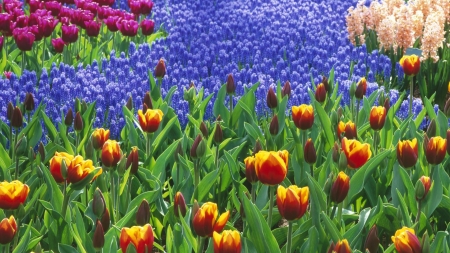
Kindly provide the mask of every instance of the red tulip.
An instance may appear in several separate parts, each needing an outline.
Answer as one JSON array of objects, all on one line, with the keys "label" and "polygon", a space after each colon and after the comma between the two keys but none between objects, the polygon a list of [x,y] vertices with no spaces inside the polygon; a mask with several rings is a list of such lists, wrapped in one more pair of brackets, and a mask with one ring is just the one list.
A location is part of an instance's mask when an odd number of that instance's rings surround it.
[{"label": "red tulip", "polygon": [[123,20],[119,20],[116,24],[117,26],[119,31],[125,36],[133,37],[137,35],[138,28],[139,26],[138,22],[134,20],[130,20],[122,19]]},{"label": "red tulip", "polygon": [[84,22],[86,29],[86,34],[91,37],[97,37],[99,35],[101,24],[96,21],[92,20],[88,21],[84,21]]},{"label": "red tulip", "polygon": [[78,38],[78,34],[79,30],[77,26],[73,25],[64,25],[61,27],[62,33],[62,40],[67,44],[76,42]]},{"label": "red tulip", "polygon": [[18,48],[22,51],[31,51],[33,43],[34,43],[35,39],[35,35],[31,32],[29,28],[15,28],[13,32],[14,39],[16,43]]},{"label": "red tulip", "polygon": [[52,39],[51,42],[54,48],[56,53],[63,53],[64,48],[65,44],[65,42],[61,39],[63,38],[58,38],[56,39]]},{"label": "red tulip", "polygon": [[145,19],[143,20],[142,20],[140,25],[141,29],[143,35],[151,35],[154,31],[154,25],[155,25],[154,21]]}]

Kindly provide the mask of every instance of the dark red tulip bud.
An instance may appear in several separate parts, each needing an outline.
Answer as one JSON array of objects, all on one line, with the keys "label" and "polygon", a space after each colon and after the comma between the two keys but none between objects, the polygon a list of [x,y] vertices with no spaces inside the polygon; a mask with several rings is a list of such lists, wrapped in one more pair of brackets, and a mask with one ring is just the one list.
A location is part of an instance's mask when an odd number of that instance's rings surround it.
[{"label": "dark red tulip bud", "polygon": [[141,203],[136,214],[136,221],[137,225],[142,226],[149,223],[150,219],[150,210],[149,203],[144,199]]},{"label": "dark red tulip bud", "polygon": [[[136,175],[138,171],[139,159],[138,153],[138,149],[137,147],[133,147],[132,150],[127,158],[126,165],[126,169],[130,168],[130,173],[134,175]],[[131,169],[130,167],[131,165]]]},{"label": "dark red tulip bud", "polygon": [[200,131],[201,131],[204,138],[208,138],[209,133],[207,132],[209,132],[207,127],[205,123],[203,122],[201,122],[200,127]]},{"label": "dark red tulip bud", "polygon": [[187,210],[187,208],[183,194],[181,192],[177,192],[175,196],[174,203],[174,213],[176,217],[180,217],[180,213],[183,218],[186,214]]},{"label": "dark red tulip bud", "polygon": [[322,82],[321,82],[324,86],[327,93],[331,93],[331,88],[327,78],[324,76],[322,78]]},{"label": "dark red tulip bud", "polygon": [[178,162],[179,162],[179,157],[184,155],[184,152],[183,147],[181,142],[179,142],[176,149],[175,154],[175,161]]},{"label": "dark red tulip bud", "polygon": [[74,121],[74,130],[78,132],[82,131],[83,127],[83,122],[82,118],[79,111],[78,113],[77,111]]},{"label": "dark red tulip bud", "polygon": [[104,231],[108,231],[108,230],[110,226],[110,215],[108,209],[106,208],[104,213],[101,219],[101,221]]},{"label": "dark red tulip bud", "polygon": [[270,87],[268,92],[267,94],[266,103],[267,101],[267,106],[271,109],[276,108],[278,104],[277,97],[272,87]]},{"label": "dark red tulip bud", "polygon": [[376,253],[378,250],[380,241],[377,235],[378,232],[377,229],[376,225],[373,225],[369,232],[364,245],[364,249],[368,250],[368,252],[372,253]]},{"label": "dark red tulip bud", "polygon": [[164,77],[166,72],[166,68],[165,63],[163,59],[160,59],[155,69],[155,73],[154,71],[155,77],[159,78],[163,78]]},{"label": "dark red tulip bud", "polygon": [[45,150],[44,146],[42,142],[41,141],[38,147],[38,152],[41,158],[41,161],[44,162],[45,158]]},{"label": "dark red tulip bud", "polygon": [[74,118],[72,109],[70,107],[69,109],[65,117],[65,118],[64,122],[66,126],[71,126],[73,122]]},{"label": "dark red tulip bud", "polygon": [[35,106],[34,99],[32,93],[27,93],[24,101],[24,107],[26,111],[30,111],[34,110]]},{"label": "dark red tulip bud", "polygon": [[97,187],[94,193],[92,206],[93,212],[99,220],[100,219],[101,219],[105,213],[106,211],[106,203],[103,195],[100,189],[98,188]]},{"label": "dark red tulip bud", "polygon": [[229,94],[234,94],[235,92],[236,87],[235,84],[234,78],[232,74],[230,73],[227,77],[226,89],[228,94],[231,95]]},{"label": "dark red tulip bud", "polygon": [[255,145],[253,150],[253,154],[252,154],[253,156],[257,153],[262,150],[262,146],[259,140],[260,139],[256,140]]},{"label": "dark red tulip bud", "polygon": [[333,251],[335,247],[335,245],[333,241],[331,241],[330,244],[329,249],[328,247],[327,253],[332,253],[335,251]]},{"label": "dark red tulip bud", "polygon": [[14,107],[12,103],[13,102],[9,102],[7,108],[7,117],[9,121],[11,121],[13,112],[14,112]]},{"label": "dark red tulip bud", "polygon": [[131,111],[133,108],[133,101],[131,96],[130,95],[127,101],[126,106],[128,109],[129,110]]},{"label": "dark red tulip bud", "polygon": [[291,86],[289,81],[286,81],[282,89],[281,93],[283,98],[287,95],[289,99],[291,95]]},{"label": "dark red tulip bud", "polygon": [[143,113],[144,115],[148,109],[147,103],[146,105],[144,102],[143,107],[143,111],[142,109]]},{"label": "dark red tulip bud", "polygon": [[148,106],[146,107],[152,109],[153,107],[150,94],[151,93],[147,92],[146,93],[144,97],[143,102],[143,103]]},{"label": "dark red tulip bud", "polygon": [[104,232],[102,224],[99,220],[97,220],[96,227],[93,238],[93,244],[94,248],[98,251],[102,249],[100,248],[103,248],[105,241]]},{"label": "dark red tulip bud", "polygon": [[201,158],[205,154],[206,148],[206,144],[204,140],[203,139],[201,134],[199,134],[194,141],[190,151],[190,154],[191,158]]},{"label": "dark red tulip bud", "polygon": [[214,134],[214,140],[216,144],[218,144],[222,142],[223,140],[223,133],[220,123],[219,125],[219,121],[216,121],[216,128]]},{"label": "dark red tulip bud", "polygon": [[274,136],[278,134],[279,130],[279,123],[277,115],[274,115],[274,116],[271,121],[269,128],[270,133]]},{"label": "dark red tulip bud", "polygon": [[334,162],[337,163],[339,162],[340,153],[340,149],[339,145],[335,142],[334,147],[333,145],[332,157]]},{"label": "dark red tulip bud", "polygon": [[386,108],[386,112],[388,112],[390,108],[390,101],[389,97],[387,97],[384,102],[384,107]]},{"label": "dark red tulip bud", "polygon": [[21,111],[19,107],[16,106],[13,111],[11,119],[11,126],[17,128],[21,127],[23,124],[23,116]]},{"label": "dark red tulip bud", "polygon": [[320,83],[317,87],[315,94],[315,98],[319,103],[323,103],[325,101],[327,92],[326,91],[325,87],[323,83]]},{"label": "dark red tulip bud", "polygon": [[363,76],[357,85],[355,93],[355,97],[358,99],[364,99],[362,98],[366,95],[367,85],[366,79]]},{"label": "dark red tulip bud", "polygon": [[316,151],[314,145],[311,138],[309,138],[306,143],[304,149],[304,157],[305,161],[309,164],[313,164],[316,162],[317,158]]}]

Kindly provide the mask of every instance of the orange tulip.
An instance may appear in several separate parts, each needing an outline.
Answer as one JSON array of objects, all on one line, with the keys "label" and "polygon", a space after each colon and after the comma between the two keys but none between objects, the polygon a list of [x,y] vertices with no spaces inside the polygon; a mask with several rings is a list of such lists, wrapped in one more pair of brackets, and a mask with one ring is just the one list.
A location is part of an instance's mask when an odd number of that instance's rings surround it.
[{"label": "orange tulip", "polygon": [[349,189],[349,184],[350,178],[345,173],[341,171],[338,175],[332,186],[330,194],[330,200],[336,203],[340,203],[344,200],[348,193]]},{"label": "orange tulip", "polygon": [[422,252],[420,243],[413,229],[407,227],[403,227],[395,232],[395,235],[391,237],[391,239],[395,246],[396,250],[400,253],[418,253]]},{"label": "orange tulip", "polygon": [[217,232],[221,232],[226,224],[229,218],[229,211],[225,212],[219,217],[218,209],[216,203],[208,202],[202,205],[198,210],[195,215],[193,221],[193,226],[195,231],[197,235],[204,237],[211,237],[214,231]]},{"label": "orange tulip", "polygon": [[345,123],[341,121],[338,123],[337,132],[339,140],[343,140],[342,139],[343,136],[349,139],[356,139],[357,137],[357,132],[355,123],[354,123],[350,120],[346,123]]},{"label": "orange tulip", "polygon": [[386,108],[383,106],[373,106],[371,110],[369,119],[370,125],[373,130],[381,130],[383,127],[385,123],[386,115]]},{"label": "orange tulip", "polygon": [[[93,163],[91,160],[85,160],[80,156],[75,156],[68,167],[67,176],[67,178],[70,183],[76,183],[81,181],[93,171],[95,170],[95,166],[94,168]],[[102,172],[101,168],[98,173],[94,176],[93,180],[97,177],[102,173]]]},{"label": "orange tulip", "polygon": [[220,234],[214,231],[213,233],[214,253],[240,253],[241,251],[241,241],[239,232],[235,231],[228,230],[224,230],[222,234]]},{"label": "orange tulip", "polygon": [[288,151],[284,150],[276,152],[270,151],[259,151],[255,156],[255,168],[258,179],[264,184],[271,185],[275,185],[281,183],[285,178],[287,173],[288,165],[288,158],[289,154]]},{"label": "orange tulip", "polygon": [[17,231],[17,225],[15,220],[13,216],[10,216],[10,218],[4,218],[0,223],[0,244],[4,244],[4,245],[12,242]]},{"label": "orange tulip", "polygon": [[55,154],[50,160],[50,171],[52,175],[57,183],[63,183],[65,180],[61,172],[61,165],[63,160],[64,160],[67,167],[68,168],[74,156],[71,155],[65,152],[55,152]]},{"label": "orange tulip", "polygon": [[279,211],[282,217],[289,221],[295,220],[301,218],[305,213],[308,205],[309,197],[309,189],[307,186],[299,189],[296,185],[292,185],[286,188],[280,185],[277,190],[277,200],[276,200]]},{"label": "orange tulip", "polygon": [[407,140],[403,141],[399,141],[398,145],[397,146],[397,158],[400,165],[405,168],[409,168],[413,167],[416,163],[418,158],[418,150],[417,139],[415,138],[411,141]]},{"label": "orange tulip", "polygon": [[447,140],[439,136],[435,137],[432,137],[427,144],[425,152],[428,163],[436,165],[441,163],[445,157],[446,153]]},{"label": "orange tulip", "polygon": [[342,253],[351,253],[352,251],[348,243],[347,239],[343,239],[345,240],[339,240],[337,244],[335,245],[334,250],[333,252]]},{"label": "orange tulip", "polygon": [[92,134],[92,141],[93,147],[97,150],[103,147],[104,143],[109,139],[110,134],[110,130],[106,130],[102,128],[96,128]]},{"label": "orange tulip", "polygon": [[259,180],[258,179],[255,168],[255,157],[251,156],[249,156],[244,160],[245,166],[245,173],[247,181],[248,181],[251,183],[255,183]]},{"label": "orange tulip", "polygon": [[148,108],[145,114],[141,111],[143,110],[138,110],[138,117],[140,125],[143,131],[148,133],[152,133],[156,131],[157,131],[161,121],[162,121],[163,113],[162,111],[158,109],[154,110]]},{"label": "orange tulip", "polygon": [[400,60],[399,63],[401,66],[405,74],[409,76],[413,76],[417,74],[420,70],[420,60],[418,56],[416,55],[412,55],[406,56],[408,55],[404,55]]},{"label": "orange tulip", "polygon": [[101,159],[104,166],[109,167],[113,167],[117,165],[122,156],[122,152],[120,148],[120,146],[118,142],[114,140],[107,140],[104,144],[102,148]]},{"label": "orange tulip", "polygon": [[17,180],[15,180],[11,182],[0,182],[0,209],[17,209],[20,205],[24,203],[29,193],[29,186]]},{"label": "orange tulip", "polygon": [[121,229],[120,240],[120,246],[123,253],[126,253],[126,249],[127,249],[130,243],[134,245],[137,253],[141,253],[152,252],[153,247],[154,237],[152,228],[150,224],[146,224],[144,227],[138,226],[134,226],[130,228],[125,227]]},{"label": "orange tulip", "polygon": [[372,154],[370,149],[370,145],[366,143],[364,144],[363,144],[356,140],[348,140],[348,139],[344,137],[341,142],[341,147],[343,150],[346,156],[348,165],[350,168],[356,169],[361,167],[368,161]]},{"label": "orange tulip", "polygon": [[312,105],[309,105],[303,104],[299,106],[292,106],[292,116],[294,123],[296,127],[302,130],[307,130],[311,128],[314,122],[314,111]]}]

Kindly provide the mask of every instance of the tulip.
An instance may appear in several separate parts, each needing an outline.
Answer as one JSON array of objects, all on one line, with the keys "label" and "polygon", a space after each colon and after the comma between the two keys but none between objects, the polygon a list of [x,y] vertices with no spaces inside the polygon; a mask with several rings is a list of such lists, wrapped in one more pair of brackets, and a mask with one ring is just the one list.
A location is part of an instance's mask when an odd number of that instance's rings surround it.
[{"label": "tulip", "polygon": [[129,3],[130,11],[134,14],[138,16],[139,16],[141,12],[140,8],[141,10],[141,5],[140,0],[132,0],[134,1],[129,1]]},{"label": "tulip", "polygon": [[23,124],[23,116],[21,111],[19,107],[15,106],[11,116],[11,126],[15,128],[20,128]]},{"label": "tulip", "polygon": [[231,72],[227,77],[226,87],[227,93],[228,94],[230,95],[235,93],[236,88],[235,83],[234,77],[233,76]]},{"label": "tulip", "polygon": [[323,83],[320,83],[317,87],[316,91],[315,92],[315,98],[319,103],[323,103],[325,101],[327,92],[325,87]]},{"label": "tulip", "polygon": [[141,203],[137,211],[136,216],[136,221],[137,225],[142,226],[149,223],[150,219],[150,207],[148,201],[144,199]]},{"label": "tulip", "polygon": [[58,16],[62,7],[61,3],[60,3],[56,1],[45,2],[45,8],[50,11],[53,16]]},{"label": "tulip", "polygon": [[369,253],[376,253],[379,247],[380,240],[379,239],[377,235],[378,232],[377,229],[376,225],[373,225],[368,234],[364,245],[364,249],[368,250]]},{"label": "tulip", "polygon": [[304,149],[304,157],[305,161],[309,164],[313,164],[315,163],[317,158],[316,151],[314,147],[314,143],[313,143],[311,138],[309,138],[306,143]]},{"label": "tulip", "polygon": [[337,131],[338,137],[341,141],[343,136],[349,139],[356,139],[357,137],[357,132],[355,123],[351,122],[353,121],[348,121],[347,123],[343,123],[341,120],[338,124]]},{"label": "tulip", "polygon": [[11,36],[11,32],[12,32],[10,27],[12,22],[13,16],[8,13],[0,13],[0,31],[2,31],[3,35],[8,36],[8,35]]},{"label": "tulip", "polygon": [[366,79],[363,76],[358,83],[355,92],[355,97],[358,99],[364,99],[362,98],[366,95],[367,85]]},{"label": "tulip", "polygon": [[53,177],[57,183],[63,183],[65,180],[61,172],[62,161],[64,161],[67,169],[67,166],[68,168],[70,164],[74,157],[74,156],[71,155],[65,152],[55,152],[55,154],[50,160],[50,171]]},{"label": "tulip", "polygon": [[401,66],[405,74],[409,76],[413,76],[417,74],[420,70],[420,60],[418,56],[416,55],[405,55],[400,59],[399,63]]},{"label": "tulip", "polygon": [[335,202],[336,203],[340,203],[345,199],[347,195],[349,190],[349,186],[350,178],[345,173],[341,171],[338,175],[331,188],[330,197],[331,201]]},{"label": "tulip", "polygon": [[202,158],[205,153],[206,149],[206,144],[204,140],[203,139],[201,134],[200,135],[199,133],[194,141],[190,151],[190,154],[191,158]]},{"label": "tulip", "polygon": [[136,252],[139,253],[152,252],[153,247],[154,237],[152,228],[150,224],[146,224],[145,226],[134,226],[130,228],[125,227],[121,229],[120,240],[120,246],[123,253],[127,252],[127,249],[130,243],[136,248]]},{"label": "tulip", "polygon": [[132,147],[132,150],[127,158],[126,165],[126,169],[130,168],[130,172],[132,175],[136,175],[138,171],[139,161],[138,147]]},{"label": "tulip", "polygon": [[24,28],[30,26],[28,22],[29,22],[29,16],[23,15],[19,15],[21,16],[16,17],[15,22],[13,24],[13,28]]},{"label": "tulip", "polygon": [[0,223],[0,244],[6,245],[12,242],[16,234],[17,230],[17,225],[15,220],[13,216],[11,215],[9,219],[8,218],[4,218]]},{"label": "tulip", "polygon": [[155,68],[154,73],[155,77],[159,78],[163,78],[165,76],[166,72],[166,68],[164,60],[161,58],[158,62]]},{"label": "tulip", "polygon": [[391,237],[392,242],[393,242],[398,253],[420,253],[422,252],[420,243],[413,229],[407,227],[403,227],[395,232],[395,235]]},{"label": "tulip", "polygon": [[106,211],[106,203],[103,195],[100,189],[98,188],[96,188],[93,198],[92,207],[93,212],[99,220],[100,219],[102,218]]},{"label": "tulip", "polygon": [[267,106],[271,109],[272,109],[276,108],[278,104],[277,97],[272,87],[270,87],[268,91],[266,100],[267,104]]},{"label": "tulip", "polygon": [[432,137],[429,141],[426,147],[425,154],[426,154],[426,158],[429,164],[431,164],[436,165],[441,163],[445,157],[446,154],[447,140],[439,136],[435,137]]},{"label": "tulip", "polygon": [[67,44],[73,43],[77,41],[78,37],[79,28],[75,25],[62,25],[61,29],[62,31],[62,40]]},{"label": "tulip", "polygon": [[148,109],[145,113],[145,114],[141,111],[143,110],[138,110],[138,117],[140,125],[143,131],[148,133],[152,133],[158,130],[160,124],[162,120],[163,114],[162,110],[156,109],[157,110]]},{"label": "tulip", "polygon": [[122,156],[122,152],[120,148],[120,146],[118,142],[114,140],[107,140],[104,144],[102,148],[101,159],[104,166],[109,167],[113,167],[117,165]]},{"label": "tulip", "polygon": [[0,182],[0,209],[17,209],[20,205],[24,203],[29,193],[29,186],[17,180],[15,180],[11,182]]},{"label": "tulip", "polygon": [[208,202],[202,205],[195,214],[193,221],[193,226],[194,230],[198,236],[207,237],[211,237],[214,231],[217,232],[221,232],[226,224],[229,218],[230,213],[228,211],[219,216],[217,205],[216,203]]},{"label": "tulip", "polygon": [[300,219],[305,213],[308,205],[309,197],[309,189],[307,186],[302,188],[297,187],[296,185],[292,185],[286,188],[280,185],[277,190],[277,198],[276,202],[277,202],[278,209],[282,217],[289,221],[294,221],[292,220]]},{"label": "tulip", "polygon": [[94,130],[92,134],[92,141],[93,147],[97,150],[101,149],[106,141],[109,139],[110,134],[110,130],[106,130],[102,128],[98,128]]},{"label": "tulip", "polygon": [[415,188],[415,192],[416,200],[419,201],[425,199],[431,187],[431,180],[430,178],[426,176],[422,176],[417,182]]},{"label": "tulip", "polygon": [[140,2],[140,13],[146,16],[150,14],[152,10],[154,3],[150,0],[139,0]]},{"label": "tulip", "polygon": [[334,248],[333,252],[340,253],[351,253],[352,251],[348,243],[347,239],[343,239],[345,240],[339,240],[334,247]]},{"label": "tulip", "polygon": [[58,23],[58,20],[57,20],[52,17],[51,18],[50,16],[39,19],[38,27],[39,25],[39,30],[43,37],[50,37],[53,32],[55,28]]},{"label": "tulip", "polygon": [[386,116],[386,108],[383,106],[375,106],[371,108],[369,119],[371,128],[376,131],[381,130],[383,127],[385,122]]},{"label": "tulip", "polygon": [[187,209],[185,200],[183,195],[181,192],[177,192],[175,196],[174,203],[174,213],[176,217],[180,217],[180,213],[183,218],[186,215]]},{"label": "tulip", "polygon": [[291,86],[289,81],[286,81],[286,82],[283,87],[281,93],[283,98],[287,95],[289,99],[291,95]]},{"label": "tulip", "polygon": [[103,21],[106,25],[109,31],[114,32],[118,31],[120,29],[117,27],[117,23],[121,18],[117,16],[110,16],[103,20]]},{"label": "tulip", "polygon": [[107,208],[105,208],[105,212],[102,217],[100,221],[101,221],[104,231],[107,231],[109,229],[110,223],[110,216],[109,212]]},{"label": "tulip", "polygon": [[289,153],[285,150],[281,151],[275,152],[262,151],[258,152],[255,156],[255,168],[258,179],[264,184],[269,185],[275,185],[281,183],[285,178],[287,173],[288,163],[288,159]]},{"label": "tulip", "polygon": [[100,31],[101,23],[98,22],[93,20],[87,20],[89,21],[84,21],[84,24],[86,28],[86,34],[90,37],[96,37],[98,36]]},{"label": "tulip", "polygon": [[67,127],[72,125],[73,123],[74,118],[72,109],[70,108],[69,108],[66,115],[65,116],[64,123]]},{"label": "tulip", "polygon": [[152,34],[154,32],[154,28],[155,24],[154,21],[145,19],[143,20],[142,20],[140,25],[141,29],[143,35],[147,36]]},{"label": "tulip", "polygon": [[122,19],[123,20],[118,20],[116,23],[116,25],[118,29],[122,34],[124,36],[133,37],[137,35],[137,33],[139,26],[138,22],[134,20],[130,20]]},{"label": "tulip", "polygon": [[35,39],[35,35],[31,32],[29,28],[15,28],[13,32],[14,39],[16,43],[18,48],[22,51],[31,51],[33,43],[34,43]]},{"label": "tulip", "polygon": [[253,184],[254,182],[255,184],[258,180],[258,178],[256,174],[255,165],[255,157],[251,156],[250,156],[244,159],[245,166],[245,173],[247,181],[248,181]]},{"label": "tulip", "polygon": [[216,123],[216,127],[214,133],[213,140],[214,140],[216,144],[220,144],[223,140],[223,132],[220,124],[218,120]]},{"label": "tulip", "polygon": [[303,104],[299,106],[292,106],[292,118],[296,127],[302,130],[307,130],[311,128],[314,122],[314,111],[312,106],[310,105]]},{"label": "tulip", "polygon": [[240,235],[238,231],[224,230],[221,235],[220,233],[214,232],[213,233],[214,253],[240,253],[241,251],[241,242]]},{"label": "tulip", "polygon": [[83,120],[81,116],[80,112],[77,112],[74,119],[74,130],[79,133],[80,132],[82,131],[84,124],[83,125]]},{"label": "tulip", "polygon": [[24,106],[25,110],[29,112],[30,111],[34,110],[35,106],[34,98],[33,97],[32,93],[28,93],[27,91],[26,96],[24,102]]},{"label": "tulip", "polygon": [[279,125],[278,116],[275,114],[272,119],[269,126],[269,130],[270,134],[274,136],[278,134],[279,130]]},{"label": "tulip", "polygon": [[404,168],[409,168],[413,167],[416,163],[418,158],[418,150],[417,139],[415,138],[411,141],[407,140],[403,141],[399,141],[398,145],[397,146],[397,158],[400,165]]},{"label": "tulip", "polygon": [[[79,156],[76,156],[71,162],[67,169],[67,177],[68,181],[75,184],[81,181],[88,176],[91,172],[95,170],[95,166],[94,168],[93,163],[91,160],[83,160],[83,157]],[[92,180],[96,180],[94,179],[99,176],[102,172],[101,168],[97,173]]]},{"label": "tulip", "polygon": [[203,137],[207,139],[209,134],[208,128],[207,128],[206,124],[202,121],[200,124],[200,130],[203,136]]},{"label": "tulip", "polygon": [[363,144],[356,140],[349,140],[345,137],[344,137],[341,142],[341,147],[343,150],[347,159],[348,167],[355,169],[359,168],[365,164],[368,161],[372,154],[370,149],[370,145],[366,143],[364,144]]}]

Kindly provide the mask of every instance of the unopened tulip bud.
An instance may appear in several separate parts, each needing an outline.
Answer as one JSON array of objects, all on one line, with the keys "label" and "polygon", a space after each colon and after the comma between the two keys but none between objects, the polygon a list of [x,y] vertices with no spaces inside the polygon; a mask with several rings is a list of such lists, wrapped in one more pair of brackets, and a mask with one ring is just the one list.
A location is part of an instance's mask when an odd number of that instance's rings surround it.
[{"label": "unopened tulip bud", "polygon": [[13,112],[14,112],[14,107],[12,103],[13,102],[9,102],[7,108],[7,118],[10,122],[11,121]]},{"label": "unopened tulip bud", "polygon": [[386,97],[384,92],[380,92],[378,99],[378,104],[380,105],[384,104],[385,100]]},{"label": "unopened tulip bud", "polygon": [[323,76],[322,79],[321,83],[323,84],[327,93],[330,94],[332,90],[329,82],[328,81],[327,77]]},{"label": "unopened tulip bud", "polygon": [[262,150],[262,146],[258,138],[255,143],[255,144],[252,155],[254,156],[255,154]]},{"label": "unopened tulip bud", "polygon": [[155,69],[154,73],[156,78],[163,78],[165,76],[166,72],[166,68],[164,60],[161,58],[155,68]]},{"label": "unopened tulip bud", "polygon": [[142,109],[143,113],[144,114],[147,112],[148,108],[148,107],[144,102],[143,107],[143,111]]},{"label": "unopened tulip bud", "polygon": [[128,167],[126,167],[127,162],[127,158],[126,155],[122,155],[117,164],[117,171],[121,176],[124,175],[125,172]]},{"label": "unopened tulip bud", "polygon": [[105,213],[106,211],[106,205],[104,197],[100,189],[98,188],[96,188],[96,189],[93,196],[93,201],[92,206],[93,212],[99,220],[100,219],[101,219]]},{"label": "unopened tulip bud", "polygon": [[19,128],[22,127],[23,123],[23,116],[21,111],[19,107],[16,106],[13,111],[11,119],[11,126],[15,128]]},{"label": "unopened tulip bud", "polygon": [[128,156],[127,160],[126,161],[126,169],[130,168],[130,173],[134,175],[136,175],[138,171],[139,161],[138,149],[137,147],[133,147],[132,150]]},{"label": "unopened tulip bud", "polygon": [[309,164],[313,164],[316,162],[317,158],[317,156],[315,148],[311,138],[309,138],[306,143],[304,147],[304,157],[305,161]]},{"label": "unopened tulip bud", "polygon": [[108,231],[108,230],[110,226],[110,215],[108,210],[106,207],[104,215],[102,216],[101,221],[104,231]]},{"label": "unopened tulip bud", "polygon": [[234,78],[232,74],[230,73],[227,77],[226,87],[227,93],[228,94],[230,95],[235,93],[236,88]]},{"label": "unopened tulip bud", "polygon": [[32,147],[29,147],[28,152],[28,159],[33,162],[35,160],[36,156],[36,155]]},{"label": "unopened tulip bud", "polygon": [[422,176],[417,182],[415,186],[415,196],[417,201],[421,201],[421,200],[425,199],[431,187],[431,182],[430,178],[426,176]]},{"label": "unopened tulip bud", "polygon": [[366,79],[363,76],[359,82],[357,86],[354,94],[357,99],[364,99],[362,98],[366,95],[367,85]]},{"label": "unopened tulip bud", "polygon": [[422,247],[422,252],[420,253],[430,253],[430,241],[429,236],[427,231],[425,231],[425,233],[423,235],[421,243]]},{"label": "unopened tulip bud", "polygon": [[15,147],[15,152],[17,156],[23,156],[27,155],[28,151],[28,145],[27,138],[26,136],[22,136],[17,143]]},{"label": "unopened tulip bud", "polygon": [[129,110],[131,111],[133,108],[133,100],[131,96],[130,95],[127,101],[126,106],[128,109]]},{"label": "unopened tulip bud", "polygon": [[325,101],[327,93],[323,83],[320,83],[317,87],[315,94],[315,98],[319,103],[323,103]]},{"label": "unopened tulip bud", "polygon": [[147,106],[147,108],[152,109],[153,109],[153,107],[151,97],[149,92],[146,92],[145,96],[144,94],[143,104],[146,104]]},{"label": "unopened tulip bud", "polygon": [[96,227],[93,238],[93,245],[96,250],[99,251],[103,248],[105,241],[104,232],[102,224],[99,220],[97,220],[96,225]]},{"label": "unopened tulip bud", "polygon": [[390,108],[390,99],[391,98],[387,97],[384,102],[384,107],[386,108],[386,112],[388,112]]},{"label": "unopened tulip bud", "polygon": [[338,119],[338,121],[340,121],[343,115],[343,111],[342,107],[338,107],[337,113]]},{"label": "unopened tulip bud", "polygon": [[204,138],[208,138],[209,132],[207,127],[206,124],[202,121],[200,125],[200,130]]},{"label": "unopened tulip bud", "polygon": [[186,101],[190,103],[196,102],[195,101],[196,98],[197,94],[196,96],[196,91],[195,86],[191,86],[188,90],[184,89],[183,98]]},{"label": "unopened tulip bud", "polygon": [[340,153],[340,149],[339,145],[335,142],[334,147],[333,145],[332,156],[334,162],[337,163],[339,162]]},{"label": "unopened tulip bud", "polygon": [[333,173],[330,173],[330,174],[325,183],[323,189],[324,193],[328,196],[330,195],[332,186],[333,184]]},{"label": "unopened tulip bud", "polygon": [[334,251],[335,245],[333,241],[331,241],[330,244],[329,249],[328,247],[327,253],[332,253],[336,251]]},{"label": "unopened tulip bud", "polygon": [[334,110],[332,110],[330,118],[330,120],[333,126],[336,126],[338,123],[338,116],[336,111]]},{"label": "unopened tulip bud", "polygon": [[34,110],[35,106],[34,99],[32,93],[26,93],[26,96],[24,102],[24,107],[26,111],[30,111]]},{"label": "unopened tulip bud", "polygon": [[268,92],[267,94],[266,103],[267,101],[267,106],[271,109],[276,108],[278,104],[277,98],[275,93],[272,87],[270,87]]},{"label": "unopened tulip bud", "polygon": [[184,151],[182,145],[182,144],[183,143],[179,142],[176,149],[175,154],[175,161],[178,162],[179,162],[179,157],[184,155]]},{"label": "unopened tulip bud", "polygon": [[206,151],[206,144],[201,135],[202,134],[199,134],[194,141],[194,142],[191,149],[190,154],[192,158],[202,158]]},{"label": "unopened tulip bud", "polygon": [[87,104],[85,100],[83,99],[81,103],[81,113],[83,114],[87,109]]},{"label": "unopened tulip bud", "polygon": [[42,253],[42,248],[39,242],[35,247],[34,249],[34,253]]},{"label": "unopened tulip bud", "polygon": [[38,148],[38,152],[41,158],[41,161],[44,162],[45,160],[45,150],[44,146],[42,142],[41,141]]},{"label": "unopened tulip bud", "polygon": [[252,184],[257,182],[258,180],[258,179],[255,168],[255,158],[254,156],[250,156],[244,159],[245,167],[245,173],[247,181],[251,183]]},{"label": "unopened tulip bud", "polygon": [[277,115],[274,115],[274,116],[271,121],[269,128],[269,132],[274,136],[278,134],[279,130],[279,124]]},{"label": "unopened tulip bud", "polygon": [[183,218],[186,214],[187,210],[187,208],[183,194],[181,192],[177,192],[175,196],[174,203],[174,213],[176,217],[180,217],[180,213]]},{"label": "unopened tulip bud", "polygon": [[345,173],[341,171],[338,175],[332,186],[330,193],[330,200],[336,203],[341,203],[346,197],[348,193],[350,185],[349,186],[350,181],[350,177],[345,174]]},{"label": "unopened tulip bud", "polygon": [[83,127],[83,120],[80,114],[80,112],[77,112],[74,120],[74,130],[79,133],[80,132],[82,131]]},{"label": "unopened tulip bud", "polygon": [[214,134],[214,138],[213,138],[216,144],[218,144],[222,142],[223,140],[223,133],[220,123],[219,125],[219,121],[217,121],[216,124],[216,128]]},{"label": "unopened tulip bud", "polygon": [[428,127],[426,132],[428,137],[432,137],[436,136],[436,120],[434,119],[432,119]]},{"label": "unopened tulip bud", "polygon": [[379,239],[377,235],[378,232],[377,229],[376,225],[373,225],[371,229],[370,229],[364,245],[364,249],[368,250],[368,252],[372,253],[376,253],[379,247],[380,240]]},{"label": "unopened tulip bud", "polygon": [[66,115],[64,120],[64,124],[67,126],[71,126],[73,122],[74,118],[72,109],[70,107]]},{"label": "unopened tulip bud", "polygon": [[93,160],[95,152],[95,150],[93,144],[92,139],[89,139],[86,144],[85,149],[86,154],[86,158],[89,159]]},{"label": "unopened tulip bud", "polygon": [[287,95],[289,99],[291,95],[291,86],[289,81],[286,81],[286,82],[283,87],[281,93],[283,98]]},{"label": "unopened tulip bud", "polygon": [[340,170],[345,170],[347,168],[348,164],[347,158],[344,152],[341,152],[340,155],[338,166]]},{"label": "unopened tulip bud", "polygon": [[450,97],[446,102],[444,108],[444,112],[448,119],[449,117],[450,119]]},{"label": "unopened tulip bud", "polygon": [[136,214],[136,221],[137,225],[142,226],[149,223],[150,219],[150,207],[148,201],[144,199],[141,203]]}]

